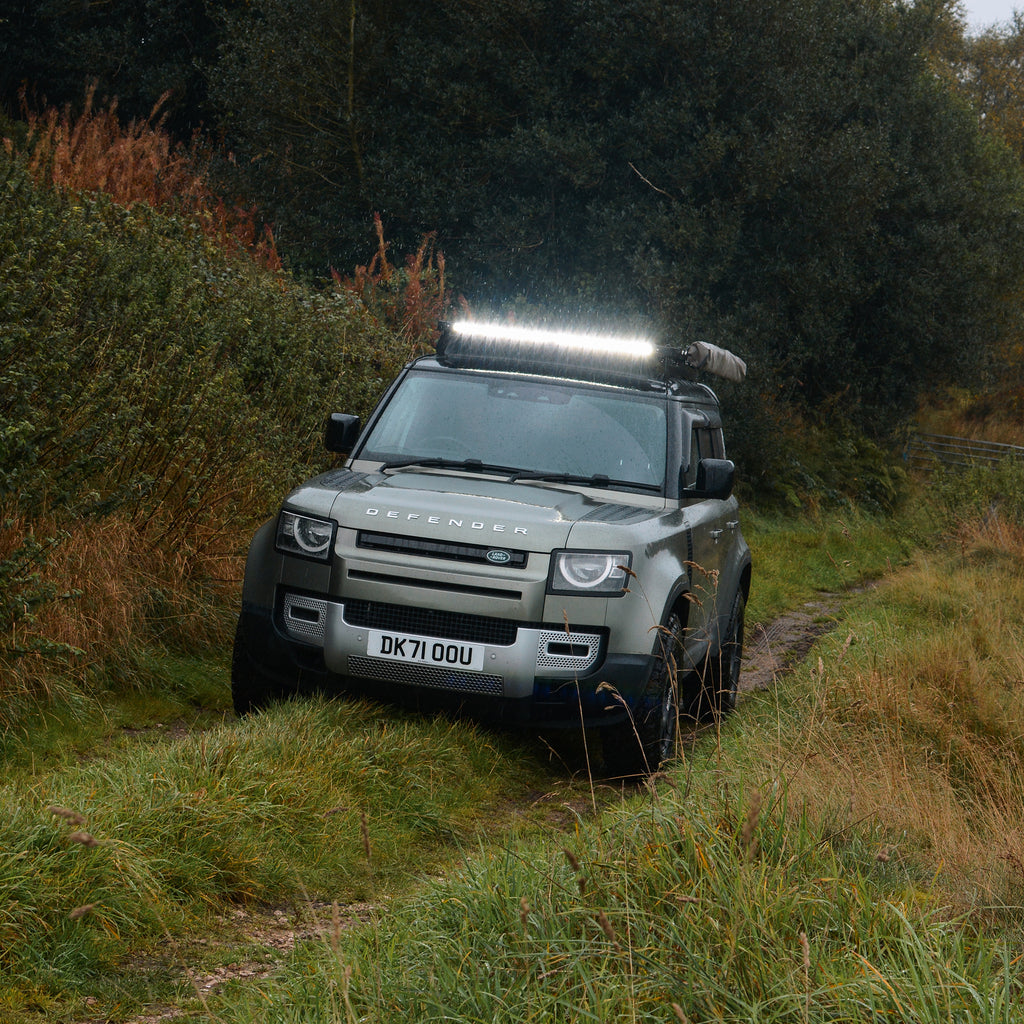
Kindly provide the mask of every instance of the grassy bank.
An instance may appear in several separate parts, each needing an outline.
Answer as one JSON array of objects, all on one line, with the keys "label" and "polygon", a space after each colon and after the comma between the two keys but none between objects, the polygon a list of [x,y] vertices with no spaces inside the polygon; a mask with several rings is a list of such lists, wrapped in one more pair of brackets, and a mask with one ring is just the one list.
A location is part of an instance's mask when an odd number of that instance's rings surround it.
[{"label": "grassy bank", "polygon": [[22,759],[22,780],[3,789],[4,907],[0,921],[6,1002],[58,999],[69,995],[104,994],[115,1004],[126,997],[120,966],[124,959],[208,928],[211,914],[236,905],[281,901],[314,892],[352,903],[406,890],[412,879],[433,871],[451,857],[450,844],[481,829],[481,811],[507,798],[522,799],[530,777],[544,773],[510,741],[441,720],[412,719],[364,704],[310,704],[284,707],[245,723],[232,722],[195,733],[156,728],[115,737],[111,748],[93,746],[82,760],[44,771]]}]

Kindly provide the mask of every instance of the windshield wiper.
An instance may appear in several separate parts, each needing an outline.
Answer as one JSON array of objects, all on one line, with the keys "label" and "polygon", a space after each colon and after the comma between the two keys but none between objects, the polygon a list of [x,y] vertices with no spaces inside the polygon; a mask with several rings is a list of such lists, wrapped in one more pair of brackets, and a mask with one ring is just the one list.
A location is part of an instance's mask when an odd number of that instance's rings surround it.
[{"label": "windshield wiper", "polygon": [[607,488],[632,488],[660,492],[661,484],[653,484],[610,478],[604,474],[587,475],[542,471],[524,471],[516,471],[510,478],[510,483],[522,480],[533,480]]},{"label": "windshield wiper", "polygon": [[379,472],[409,468],[431,468],[460,469],[472,472],[483,472],[514,475],[522,471],[514,467],[484,463],[479,459],[472,458],[462,460],[438,457],[412,457],[385,462],[380,468]]},{"label": "windshield wiper", "polygon": [[609,478],[603,474],[589,475],[527,470],[509,466],[485,463],[478,459],[472,458],[463,460],[439,457],[411,457],[382,463],[379,472],[412,468],[427,468],[460,469],[466,471],[508,475],[508,482],[532,480],[606,488],[628,488],[656,492],[661,492],[661,485]]}]

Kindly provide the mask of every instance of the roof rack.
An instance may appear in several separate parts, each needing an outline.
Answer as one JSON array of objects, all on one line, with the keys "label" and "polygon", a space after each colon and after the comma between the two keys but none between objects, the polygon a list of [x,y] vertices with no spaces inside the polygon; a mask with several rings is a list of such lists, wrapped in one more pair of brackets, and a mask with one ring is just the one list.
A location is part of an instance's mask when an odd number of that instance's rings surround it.
[{"label": "roof rack", "polygon": [[586,379],[608,383],[635,383],[643,381],[680,379],[695,380],[702,369],[737,382],[743,379],[747,365],[727,350],[704,342],[695,342],[683,350],[642,338],[529,328],[472,321],[442,322],[436,350],[439,361],[446,365],[467,368],[517,370],[521,372]]}]

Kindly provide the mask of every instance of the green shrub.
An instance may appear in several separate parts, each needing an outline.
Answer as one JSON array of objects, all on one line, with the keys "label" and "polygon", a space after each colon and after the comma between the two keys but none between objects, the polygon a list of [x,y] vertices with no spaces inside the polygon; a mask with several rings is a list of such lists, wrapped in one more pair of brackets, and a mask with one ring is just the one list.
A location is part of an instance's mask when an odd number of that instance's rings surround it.
[{"label": "green shrub", "polygon": [[733,417],[735,428],[730,430],[730,457],[736,458],[747,500],[763,509],[831,508],[856,506],[866,513],[890,513],[900,505],[907,492],[907,473],[891,450],[839,417],[816,424],[805,422],[790,408],[772,407],[770,402],[754,403],[731,412],[725,407],[724,415]]},{"label": "green shrub", "polygon": [[[187,588],[238,577],[223,566],[240,557],[255,527],[294,483],[326,464],[320,444],[324,419],[332,410],[365,414],[418,342],[378,322],[352,290],[334,285],[321,291],[299,284],[283,273],[268,271],[242,252],[224,250],[192,219],[161,214],[141,201],[126,209],[104,195],[67,192],[37,185],[18,156],[0,149],[0,304],[6,321],[0,345],[0,508],[10,521],[0,542],[1,572],[7,585],[0,624],[9,626],[65,587],[48,575],[53,548],[35,545],[29,535],[44,516],[74,534],[76,525],[102,518],[141,555],[161,554],[168,577],[153,583],[180,599]],[[25,641],[0,632],[0,660]],[[34,639],[35,650],[46,649],[45,632]]]},{"label": "green shrub", "polygon": [[217,249],[189,222],[157,214],[142,203],[125,210],[103,197],[64,196],[38,187],[9,156],[0,166],[4,244],[0,254],[0,297],[12,326],[0,343],[0,396],[8,412],[0,439],[0,496],[28,506],[46,504],[85,514],[124,508],[147,523],[168,512],[175,540],[203,519],[228,515],[250,521],[266,508],[238,505],[221,492],[274,494],[316,455],[323,416],[337,405],[364,413],[404,354],[393,336],[368,318],[357,302],[344,291],[316,292]]},{"label": "green shrub", "polygon": [[1024,459],[1008,458],[994,466],[980,464],[961,469],[946,467],[934,473],[931,487],[936,505],[945,519],[947,526],[953,528],[968,524],[998,520],[1024,528]]}]

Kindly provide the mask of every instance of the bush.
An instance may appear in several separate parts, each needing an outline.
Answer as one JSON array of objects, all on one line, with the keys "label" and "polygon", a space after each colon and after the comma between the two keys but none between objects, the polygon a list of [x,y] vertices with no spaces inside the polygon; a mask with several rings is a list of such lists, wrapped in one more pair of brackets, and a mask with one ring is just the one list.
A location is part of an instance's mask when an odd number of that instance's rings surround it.
[{"label": "bush", "polygon": [[1024,459],[1008,458],[995,466],[978,464],[965,469],[943,468],[935,473],[932,486],[937,505],[945,519],[946,527],[954,530],[986,523],[1001,522],[1017,527],[1024,527]]},{"label": "bush", "polygon": [[[793,409],[756,402],[735,415],[737,429],[730,431],[730,456],[736,459],[746,500],[763,510],[778,509],[834,508],[854,504],[867,513],[890,513],[896,509],[907,493],[907,474],[890,450],[838,416],[814,425],[799,416]],[[723,400],[724,416],[731,416],[728,407]]]},{"label": "bush", "polygon": [[[91,539],[92,548],[124,546],[137,564],[154,560],[160,577],[148,585],[172,593],[171,609],[189,604],[186,592],[233,585],[240,576],[239,559],[255,525],[268,515],[284,491],[323,463],[320,441],[324,416],[335,410],[366,414],[379,394],[415,347],[420,336],[401,336],[373,316],[350,288],[311,289],[213,241],[195,219],[159,213],[141,201],[125,209],[103,194],[66,193],[38,185],[18,156],[0,150],[0,302],[7,320],[0,347],[0,507],[7,510],[0,567],[6,586],[2,626],[31,625],[25,614],[68,587],[51,573],[53,549],[32,539],[36,524],[45,520],[72,534],[99,518],[118,534],[108,546]],[[9,627],[0,640],[0,662],[27,644],[40,651],[40,637],[13,639]]]}]

